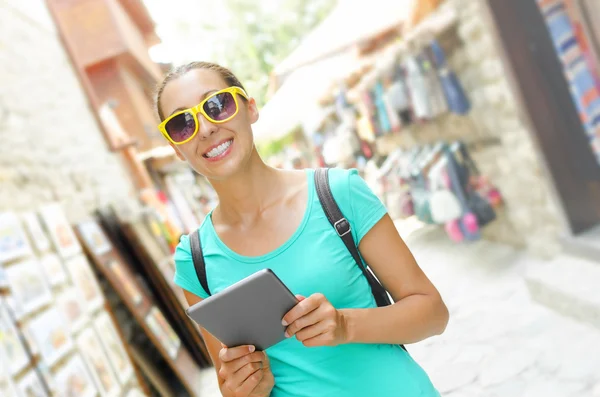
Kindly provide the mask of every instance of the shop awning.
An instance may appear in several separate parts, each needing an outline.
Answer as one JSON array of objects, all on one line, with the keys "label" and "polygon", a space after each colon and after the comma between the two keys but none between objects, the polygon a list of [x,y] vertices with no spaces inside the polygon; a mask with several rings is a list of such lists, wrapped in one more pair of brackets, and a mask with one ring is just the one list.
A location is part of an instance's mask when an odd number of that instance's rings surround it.
[{"label": "shop awning", "polygon": [[260,111],[259,121],[253,126],[255,141],[259,143],[280,138],[284,136],[296,127],[313,125],[322,116],[318,101],[327,91],[331,90],[332,86],[360,66],[362,61],[357,59],[352,53],[348,52],[301,68],[293,73]]},{"label": "shop awning", "polygon": [[337,6],[321,24],[305,37],[301,44],[282,62],[276,67],[273,73],[279,77],[290,73],[298,68],[343,51],[362,41],[394,28],[399,28],[402,22],[408,17],[413,0],[340,0]]}]

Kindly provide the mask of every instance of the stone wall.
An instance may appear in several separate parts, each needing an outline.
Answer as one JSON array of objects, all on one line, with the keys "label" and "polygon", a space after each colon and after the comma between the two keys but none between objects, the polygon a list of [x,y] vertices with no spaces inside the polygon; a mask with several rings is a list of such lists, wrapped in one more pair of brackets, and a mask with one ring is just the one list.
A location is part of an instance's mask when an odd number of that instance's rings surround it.
[{"label": "stone wall", "polygon": [[540,154],[534,144],[518,108],[518,104],[507,79],[505,70],[495,43],[480,0],[446,0],[441,9],[455,9],[459,20],[449,56],[449,63],[461,80],[473,105],[471,113],[465,117],[447,115],[431,123],[410,128],[407,132],[385,138],[389,141],[378,142],[383,147],[430,142],[440,139],[451,140],[459,138],[469,142],[476,142],[481,139],[497,138],[500,143],[473,150],[472,154],[485,175],[489,176],[502,192],[506,203],[498,220],[484,230],[485,238],[525,248],[536,254],[550,258],[559,252],[558,236],[562,229],[562,225],[558,210],[552,199],[550,183],[543,171]]},{"label": "stone wall", "polygon": [[34,209],[42,203],[57,200],[63,203],[71,220],[75,222],[99,206],[116,200],[127,199],[132,195],[132,184],[118,155],[109,152],[78,79],[63,46],[44,1],[0,0],[0,210],[21,210]]}]

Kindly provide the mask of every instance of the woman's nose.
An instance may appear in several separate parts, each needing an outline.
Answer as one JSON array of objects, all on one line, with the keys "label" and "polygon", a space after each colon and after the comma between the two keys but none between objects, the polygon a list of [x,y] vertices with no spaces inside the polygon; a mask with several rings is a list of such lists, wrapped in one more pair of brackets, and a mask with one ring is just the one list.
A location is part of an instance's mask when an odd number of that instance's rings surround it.
[{"label": "woman's nose", "polygon": [[218,130],[218,126],[208,120],[207,119],[203,114],[199,113],[197,114],[197,118],[199,125],[199,129],[198,133],[203,140],[207,139],[209,137]]}]

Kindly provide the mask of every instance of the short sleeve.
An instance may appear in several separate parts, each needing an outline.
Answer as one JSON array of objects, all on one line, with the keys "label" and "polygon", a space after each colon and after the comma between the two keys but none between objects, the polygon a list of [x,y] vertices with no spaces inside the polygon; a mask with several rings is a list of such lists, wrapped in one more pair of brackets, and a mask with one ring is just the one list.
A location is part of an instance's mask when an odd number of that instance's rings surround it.
[{"label": "short sleeve", "polygon": [[329,173],[330,183],[334,197],[345,217],[349,219],[353,232],[354,238],[358,244],[374,225],[380,221],[387,212],[385,206],[360,175],[356,169],[345,170],[339,169],[331,169]]},{"label": "short sleeve", "polygon": [[175,268],[176,266],[174,280],[175,284],[184,289],[194,294],[203,299],[210,297],[203,288],[198,280],[193,262],[189,237],[188,235],[183,235],[180,239],[180,241],[176,248],[174,256]]}]

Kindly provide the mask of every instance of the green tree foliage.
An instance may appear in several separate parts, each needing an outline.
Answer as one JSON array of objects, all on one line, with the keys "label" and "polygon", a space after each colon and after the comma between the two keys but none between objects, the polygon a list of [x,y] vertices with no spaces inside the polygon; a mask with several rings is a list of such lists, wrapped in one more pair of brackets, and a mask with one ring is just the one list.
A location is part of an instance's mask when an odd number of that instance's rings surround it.
[{"label": "green tree foliage", "polygon": [[269,75],[275,66],[291,53],[300,43],[304,35],[311,31],[331,10],[335,4],[335,0],[267,0],[260,2],[253,0],[224,0],[222,4],[227,15],[228,23],[205,21],[201,27],[211,32],[211,37],[219,37],[219,46],[212,46],[213,60],[231,68],[244,84],[251,95],[256,98],[260,107],[266,102],[266,92],[269,81]]}]

